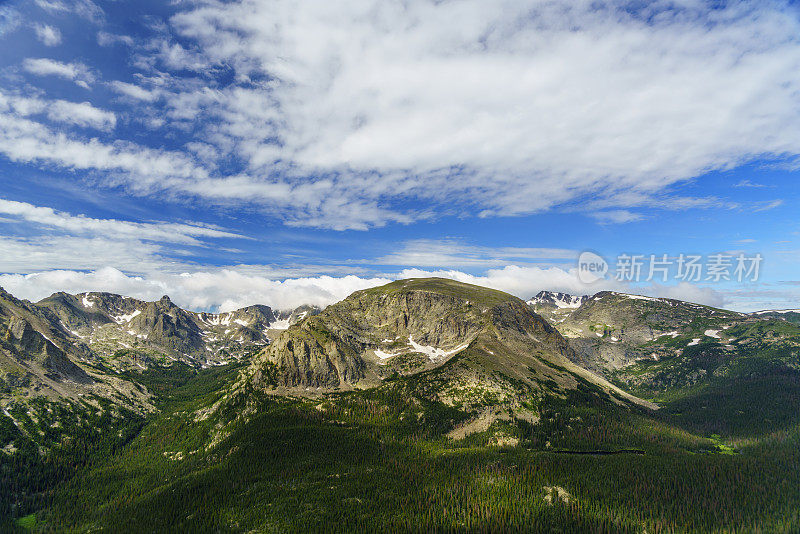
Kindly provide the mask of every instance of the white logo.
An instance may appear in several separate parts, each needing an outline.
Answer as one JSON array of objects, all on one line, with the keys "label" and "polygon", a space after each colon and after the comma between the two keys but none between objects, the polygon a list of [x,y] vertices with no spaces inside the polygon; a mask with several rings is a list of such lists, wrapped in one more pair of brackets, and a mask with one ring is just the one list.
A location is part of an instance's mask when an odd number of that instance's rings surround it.
[{"label": "white logo", "polygon": [[580,254],[578,261],[578,277],[581,282],[586,284],[590,284],[604,278],[608,271],[608,265],[604,258],[592,252],[587,251]]}]

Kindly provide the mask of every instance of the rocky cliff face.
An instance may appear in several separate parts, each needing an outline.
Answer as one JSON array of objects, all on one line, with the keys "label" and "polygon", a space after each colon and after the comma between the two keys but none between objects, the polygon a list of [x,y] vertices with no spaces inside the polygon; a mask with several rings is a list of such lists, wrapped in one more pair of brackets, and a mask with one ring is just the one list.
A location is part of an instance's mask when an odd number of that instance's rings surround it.
[{"label": "rocky cliff face", "polygon": [[70,360],[66,353],[41,333],[37,331],[26,318],[16,315],[12,315],[6,324],[7,331],[2,345],[5,350],[21,362],[41,366],[50,378],[57,379],[65,379],[83,383],[91,382],[92,380],[86,372]]}]

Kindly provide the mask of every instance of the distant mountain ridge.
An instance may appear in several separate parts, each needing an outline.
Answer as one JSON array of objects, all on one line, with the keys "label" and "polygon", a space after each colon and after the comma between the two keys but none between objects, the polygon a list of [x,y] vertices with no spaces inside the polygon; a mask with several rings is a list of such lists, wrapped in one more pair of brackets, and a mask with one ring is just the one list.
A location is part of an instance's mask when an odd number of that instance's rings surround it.
[{"label": "distant mountain ridge", "polygon": [[575,296],[565,293],[542,290],[534,297],[526,302],[535,308],[545,307],[568,308],[578,308],[591,297],[587,295],[579,296]]},{"label": "distant mountain ridge", "polygon": [[158,301],[149,302],[109,293],[93,292],[72,295],[61,292],[40,301],[35,306],[49,309],[58,319],[68,334],[86,344],[96,353],[102,356],[109,356],[122,349],[162,353],[172,359],[194,364],[211,365],[221,363],[245,348],[265,345],[269,340],[270,332],[286,328],[304,313],[317,313],[317,309],[305,306],[300,309],[281,312],[264,305],[255,305],[224,313],[193,312],[179,308],[166,295]]},{"label": "distant mountain ridge", "polygon": [[219,365],[239,358],[268,344],[271,337],[307,315],[318,313],[318,308],[306,306],[287,311],[276,311],[265,305],[256,305],[229,312],[217,314],[187,311],[176,306],[166,295],[154,303],[106,292],[90,292],[73,295],[61,291],[35,303],[18,299],[0,287],[0,393],[15,390],[19,399],[43,397],[75,399],[85,395],[95,395],[135,409],[148,409],[147,396],[126,379],[120,378],[119,373],[142,371],[156,365],[169,365],[173,362],[182,362],[192,367]]}]

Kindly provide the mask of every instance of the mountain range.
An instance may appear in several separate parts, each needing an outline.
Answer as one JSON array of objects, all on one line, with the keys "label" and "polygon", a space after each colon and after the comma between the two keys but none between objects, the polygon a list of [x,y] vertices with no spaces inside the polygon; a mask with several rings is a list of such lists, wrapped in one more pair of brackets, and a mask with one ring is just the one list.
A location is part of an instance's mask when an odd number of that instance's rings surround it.
[{"label": "mountain range", "polygon": [[179,308],[166,296],[153,303],[114,294],[93,292],[74,295],[60,292],[35,303],[17,299],[0,288],[0,390],[6,393],[0,402],[9,401],[7,393],[14,391],[13,402],[44,396],[54,398],[100,397],[134,410],[152,409],[147,395],[130,380],[120,377],[121,373],[179,362],[198,368],[225,364],[258,350],[290,325],[308,315],[318,313],[317,307],[305,306],[292,310],[276,311],[265,305],[256,305],[225,313],[192,312]]},{"label": "mountain range", "polygon": [[[339,520],[341,528],[490,530],[514,524],[523,529],[532,512],[546,525],[602,531],[791,531],[800,526],[797,476],[780,467],[796,463],[800,428],[800,327],[793,312],[740,313],[676,300],[608,292],[583,297],[544,291],[527,301],[499,291],[444,279],[406,279],[358,292],[322,310],[309,306],[278,312],[263,304],[217,314],[181,310],[167,296],[153,303],[107,293],[55,294],[34,304],[0,291],[0,469],[0,502],[7,517],[31,519],[45,530],[249,530],[325,529],[326,521]],[[738,489],[717,482],[704,495],[690,484],[709,477],[739,479]],[[636,490],[612,489],[611,468],[618,470]],[[684,492],[679,504],[663,515],[677,488]],[[93,496],[78,509],[68,504],[87,492]],[[379,511],[402,505],[406,508],[393,519]],[[367,505],[366,489],[387,494]],[[722,515],[708,515],[709,498]],[[454,498],[466,487],[473,493]]]}]

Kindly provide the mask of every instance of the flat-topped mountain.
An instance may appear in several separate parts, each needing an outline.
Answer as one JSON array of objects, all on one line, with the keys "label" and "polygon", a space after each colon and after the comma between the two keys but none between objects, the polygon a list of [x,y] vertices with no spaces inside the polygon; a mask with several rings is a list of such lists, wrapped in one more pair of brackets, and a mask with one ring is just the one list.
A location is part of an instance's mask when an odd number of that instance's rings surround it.
[{"label": "flat-topped mountain", "polygon": [[432,396],[449,404],[478,406],[483,404],[512,402],[520,396],[558,394],[587,383],[590,389],[622,399],[637,401],[600,378],[573,364],[575,357],[566,339],[522,300],[499,291],[445,279],[431,278],[396,281],[384,286],[360,291],[289,328],[255,358],[245,380],[259,388],[279,388],[297,393],[372,387],[394,377],[424,376],[425,387]]}]

